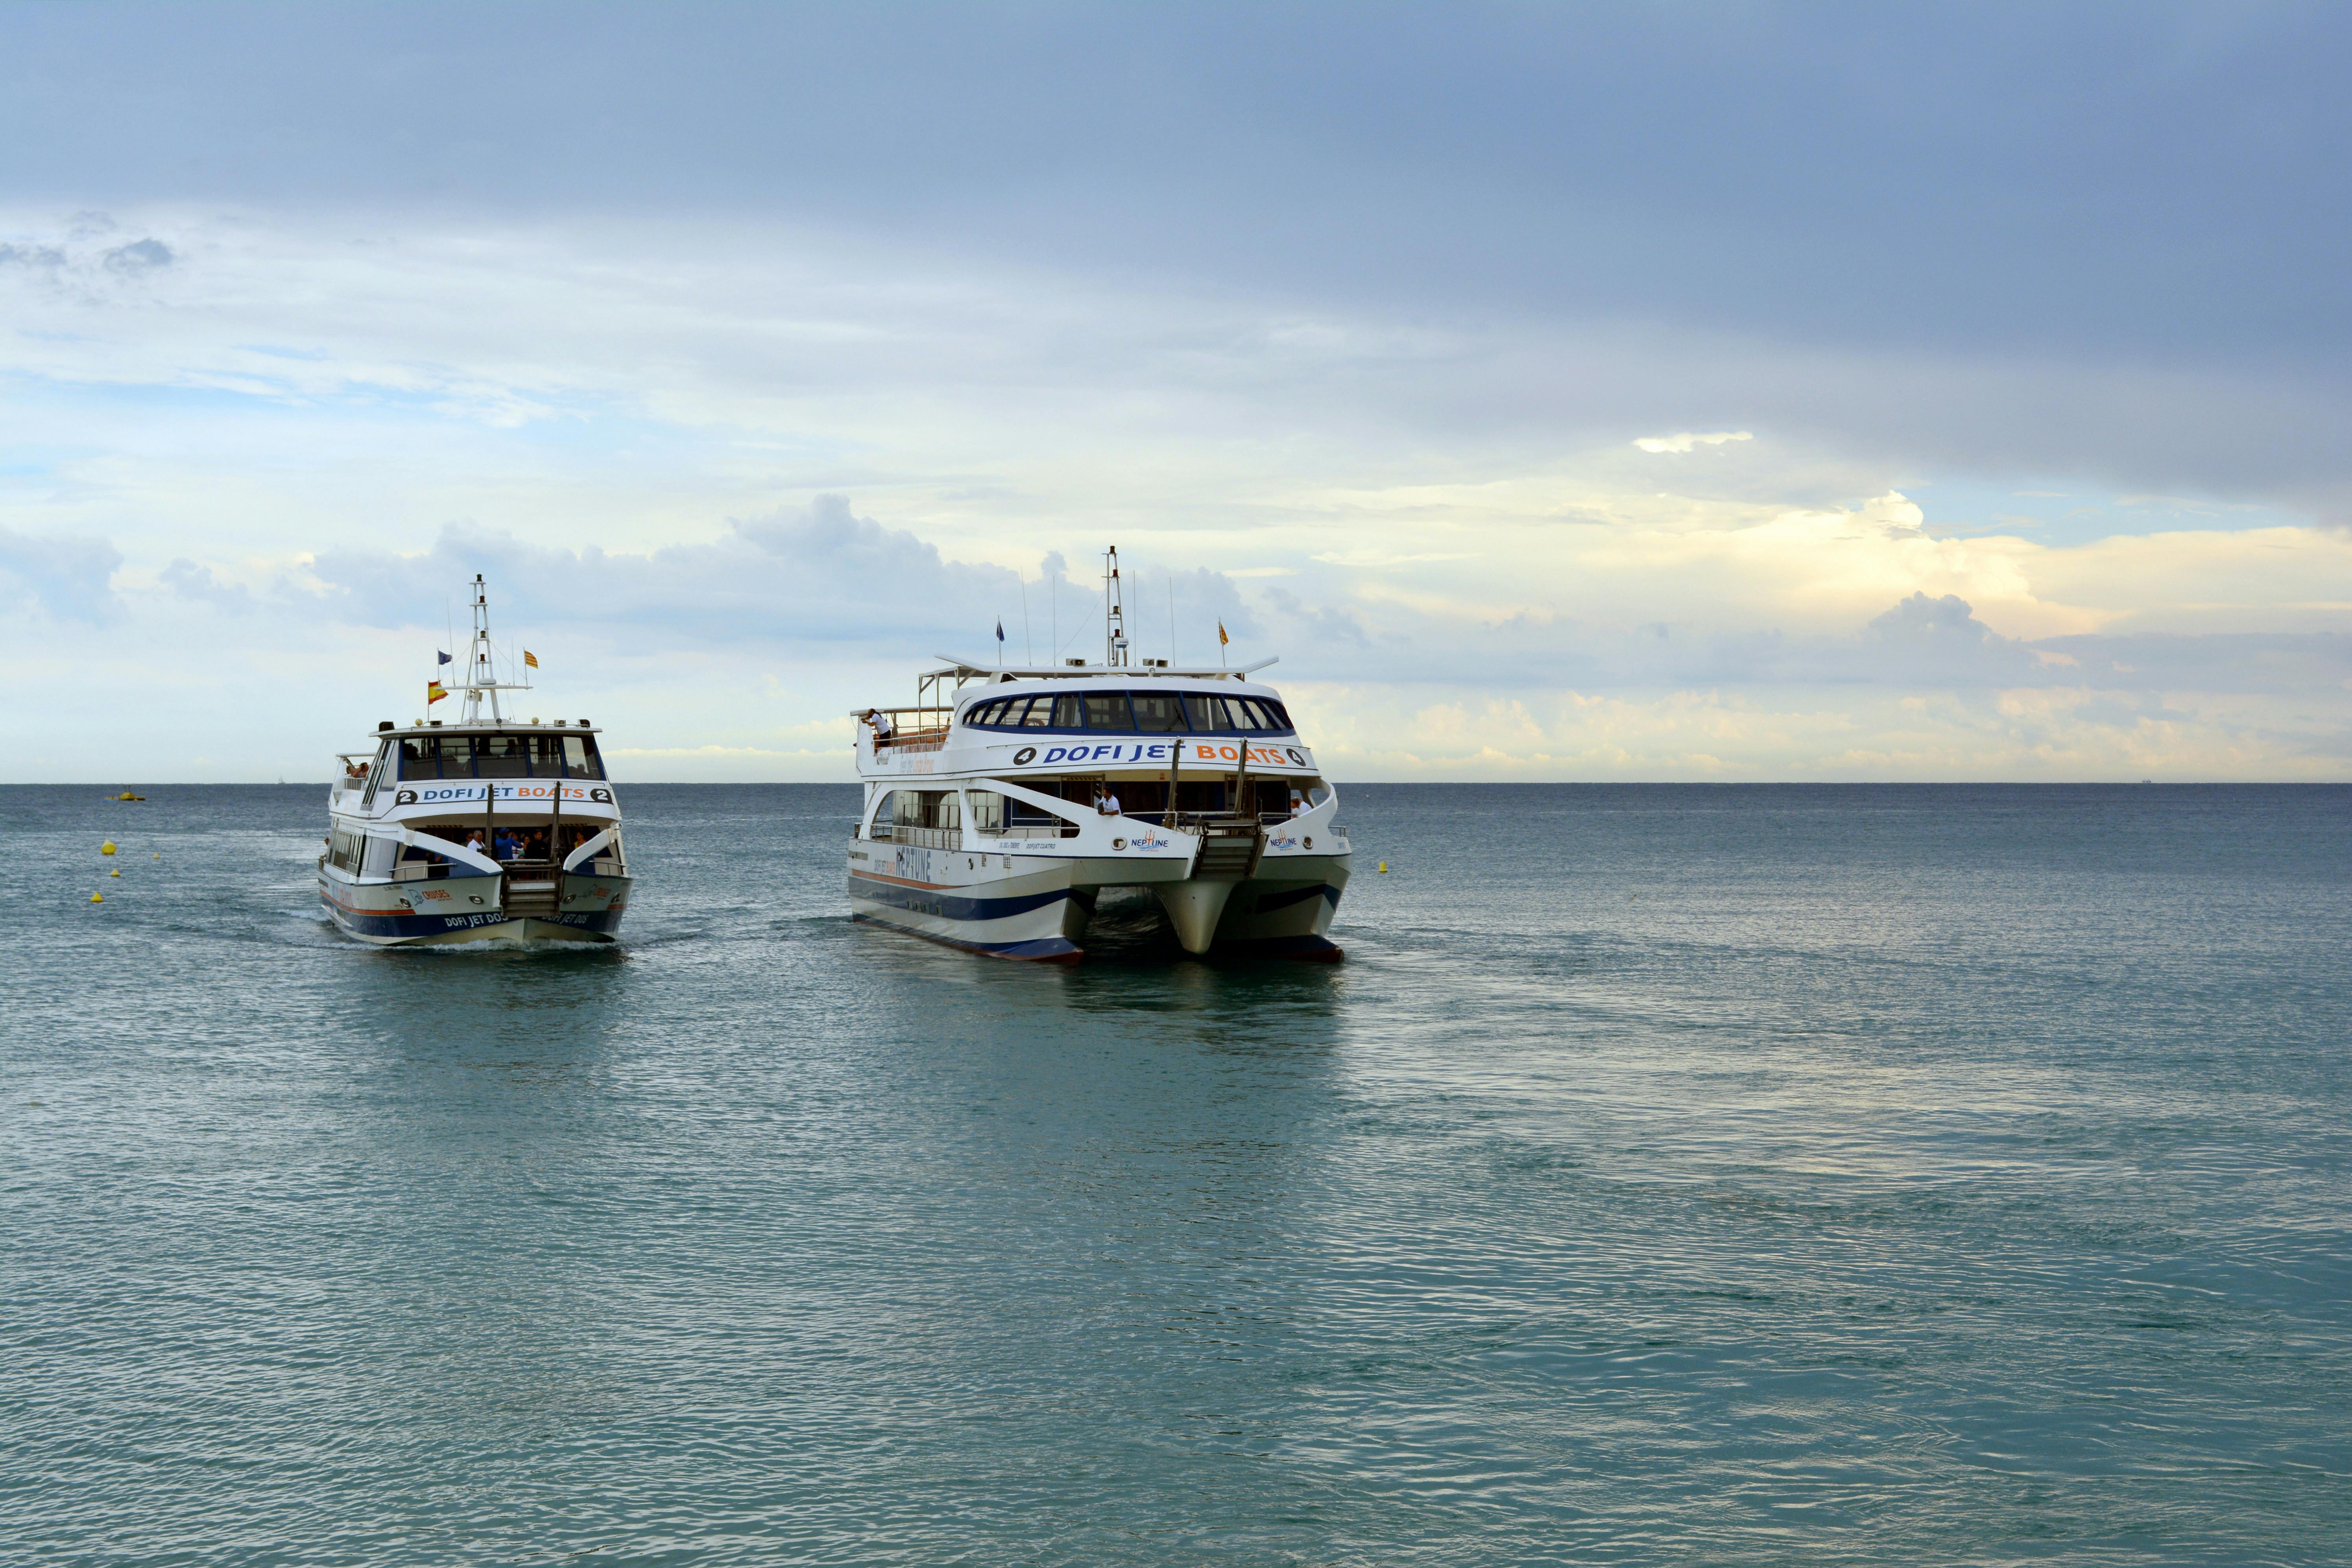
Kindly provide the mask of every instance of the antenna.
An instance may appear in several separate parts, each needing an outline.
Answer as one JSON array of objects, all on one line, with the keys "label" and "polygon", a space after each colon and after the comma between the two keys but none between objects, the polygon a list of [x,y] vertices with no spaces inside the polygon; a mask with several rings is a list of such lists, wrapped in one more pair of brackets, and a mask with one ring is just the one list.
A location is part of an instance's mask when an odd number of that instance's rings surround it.
[{"label": "antenna", "polygon": [[1171,663],[1178,662],[1176,642],[1176,622],[1175,603],[1173,595],[1174,574],[1171,570],[1168,578],[1169,616],[1171,640],[1170,654]]},{"label": "antenna", "polygon": [[1106,668],[1116,668],[1125,666],[1128,643],[1125,630],[1117,547],[1111,546],[1105,551]]},{"label": "antenna", "polygon": [[478,573],[474,580],[471,607],[473,628],[464,679],[466,700],[461,723],[478,722],[482,693],[489,693],[491,723],[504,723],[498,693],[500,689],[530,689],[527,682],[502,683],[498,679],[494,648],[489,633],[485,582]]},{"label": "antenna", "polygon": [[497,694],[498,683],[488,624],[485,581],[478,573],[474,580],[471,604],[472,629],[464,721],[470,723],[478,720],[482,691],[489,691],[492,722],[503,722]]}]

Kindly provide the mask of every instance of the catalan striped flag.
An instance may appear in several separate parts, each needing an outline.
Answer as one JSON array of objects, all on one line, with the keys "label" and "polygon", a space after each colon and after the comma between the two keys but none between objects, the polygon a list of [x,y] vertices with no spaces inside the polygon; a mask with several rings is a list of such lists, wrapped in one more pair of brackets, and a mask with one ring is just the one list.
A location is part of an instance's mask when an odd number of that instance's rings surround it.
[{"label": "catalan striped flag", "polygon": [[529,667],[534,668],[539,668],[539,662],[534,654],[526,649],[523,655],[525,664]]}]

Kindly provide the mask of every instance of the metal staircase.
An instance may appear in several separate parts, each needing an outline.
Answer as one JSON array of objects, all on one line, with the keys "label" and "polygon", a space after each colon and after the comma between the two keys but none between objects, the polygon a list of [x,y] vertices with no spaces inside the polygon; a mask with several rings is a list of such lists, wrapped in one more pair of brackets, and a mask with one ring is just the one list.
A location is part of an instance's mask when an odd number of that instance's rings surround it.
[{"label": "metal staircase", "polygon": [[560,910],[562,878],[559,869],[546,866],[509,866],[503,876],[501,908],[508,919],[552,919]]},{"label": "metal staircase", "polygon": [[1255,873],[1264,849],[1265,835],[1257,823],[1246,817],[1225,820],[1213,819],[1197,824],[1203,839],[1193,864],[1192,874],[1195,879],[1217,880],[1244,880]]}]

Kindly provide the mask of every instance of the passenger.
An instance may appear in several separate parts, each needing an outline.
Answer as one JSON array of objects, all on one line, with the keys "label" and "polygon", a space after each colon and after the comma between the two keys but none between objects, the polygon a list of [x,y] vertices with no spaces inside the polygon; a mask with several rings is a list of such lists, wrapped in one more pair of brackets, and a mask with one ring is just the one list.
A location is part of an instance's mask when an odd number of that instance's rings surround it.
[{"label": "passenger", "polygon": [[866,716],[866,721],[875,731],[877,746],[887,742],[893,734],[892,721],[888,715],[877,709],[869,709]]},{"label": "passenger", "polygon": [[520,841],[508,830],[500,829],[494,834],[495,855],[498,859],[509,861],[519,858],[520,851]]},{"label": "passenger", "polygon": [[480,829],[472,829],[465,847],[468,850],[478,854],[486,851]]},{"label": "passenger", "polygon": [[1308,806],[1301,794],[1297,791],[1291,791],[1289,816],[1297,817],[1307,814]]},{"label": "passenger", "polygon": [[1105,789],[1098,792],[1096,804],[1098,813],[1106,816],[1116,816],[1121,815],[1121,805],[1118,798],[1114,791]]}]

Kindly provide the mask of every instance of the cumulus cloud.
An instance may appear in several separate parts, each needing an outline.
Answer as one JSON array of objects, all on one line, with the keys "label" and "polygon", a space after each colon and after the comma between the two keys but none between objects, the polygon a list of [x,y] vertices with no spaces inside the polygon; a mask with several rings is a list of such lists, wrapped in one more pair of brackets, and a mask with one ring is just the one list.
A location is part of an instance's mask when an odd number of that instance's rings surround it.
[{"label": "cumulus cloud", "polygon": [[211,605],[224,611],[239,614],[250,612],[254,605],[250,591],[242,584],[222,583],[211,568],[184,557],[174,559],[157,574],[159,583],[184,599]]},{"label": "cumulus cloud", "polygon": [[101,256],[101,264],[106,269],[120,274],[135,275],[172,265],[176,258],[172,249],[163,242],[150,237],[108,249]]},{"label": "cumulus cloud", "polygon": [[1753,440],[1752,432],[1742,430],[1732,432],[1696,433],[1683,432],[1670,436],[1637,438],[1633,444],[1638,450],[1653,454],[1687,454],[1699,446],[1720,446],[1727,443]]},{"label": "cumulus cloud", "polygon": [[118,608],[110,582],[124,558],[104,540],[65,537],[47,538],[26,536],[0,527],[0,592],[15,598],[21,608],[35,609],[54,619],[97,623],[110,619]]}]

